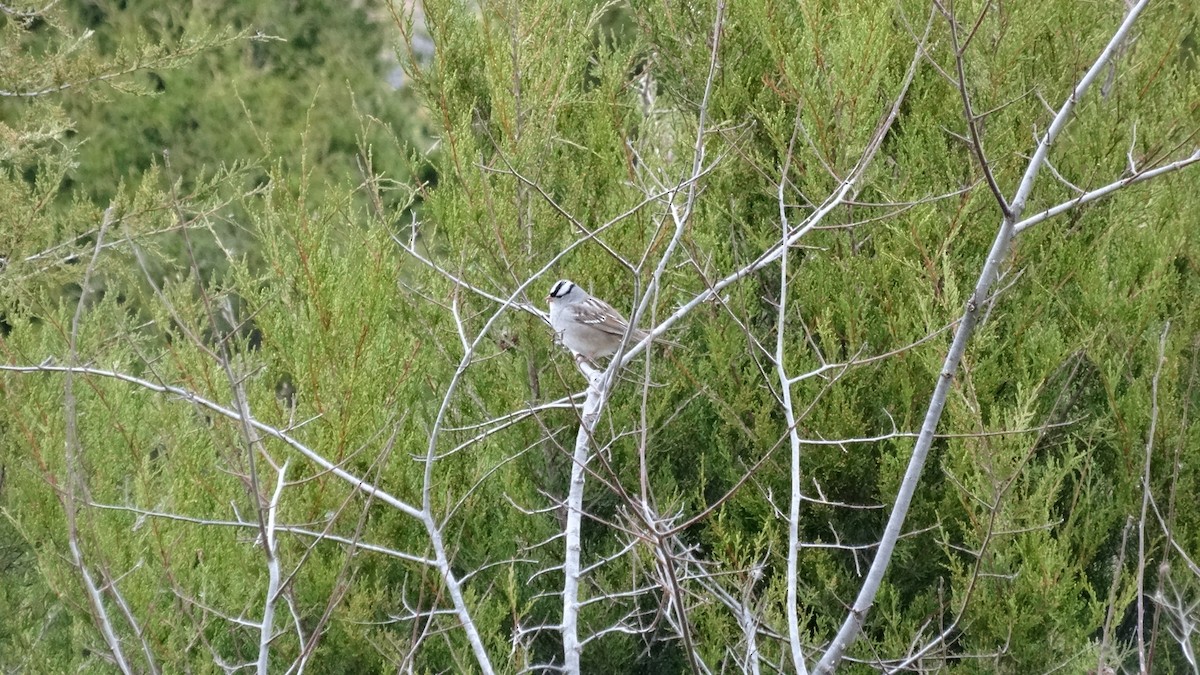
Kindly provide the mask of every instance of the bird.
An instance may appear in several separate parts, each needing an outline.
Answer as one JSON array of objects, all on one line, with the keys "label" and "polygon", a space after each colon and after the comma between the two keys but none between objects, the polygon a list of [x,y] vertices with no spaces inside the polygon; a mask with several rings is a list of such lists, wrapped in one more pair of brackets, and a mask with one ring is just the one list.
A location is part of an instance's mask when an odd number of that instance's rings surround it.
[{"label": "bird", "polygon": [[579,358],[594,362],[599,358],[614,355],[628,332],[629,336],[628,344],[633,345],[645,339],[649,333],[635,327],[631,331],[625,318],[608,303],[590,295],[571,280],[563,279],[555,283],[548,294],[550,324],[556,335],[556,340],[573,352]]}]

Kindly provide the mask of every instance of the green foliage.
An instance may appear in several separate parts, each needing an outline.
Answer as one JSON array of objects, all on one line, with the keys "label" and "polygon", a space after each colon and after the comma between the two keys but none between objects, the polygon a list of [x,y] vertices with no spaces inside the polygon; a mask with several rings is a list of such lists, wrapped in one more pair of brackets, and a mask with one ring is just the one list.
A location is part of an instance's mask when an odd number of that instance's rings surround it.
[{"label": "green foliage", "polygon": [[[0,19],[0,352],[7,367],[78,363],[141,379],[75,374],[72,418],[62,371],[0,373],[0,666],[103,671],[106,649],[70,554],[68,516],[76,508],[85,566],[121,593],[163,671],[213,670],[213,654],[232,664],[258,659],[257,622],[266,603],[267,571],[255,521],[249,457],[269,499],[276,470],[288,463],[278,519],[307,531],[280,533],[278,553],[287,579],[270,658],[276,667],[305,652],[291,623],[324,631],[307,661],[311,672],[472,671],[478,667],[437,569],[348,540],[428,559],[435,555],[425,526],[297,453],[195,399],[226,407],[241,395],[257,419],[408,504],[422,504],[426,452],[437,454],[427,495],[486,650],[503,673],[562,658],[556,631],[519,632],[562,620],[561,530],[577,413],[551,408],[481,437],[479,423],[576,393],[583,379],[538,318],[498,306],[404,252],[400,239],[477,289],[502,298],[547,267],[518,300],[539,304],[552,280],[566,275],[625,311],[646,287],[674,229],[661,194],[690,174],[704,105],[705,177],[647,325],[758,256],[781,236],[778,181],[786,163],[786,218],[798,224],[853,170],[898,91],[929,10],[922,2],[728,3],[710,92],[715,2],[426,2],[418,13],[330,3],[223,3],[143,9],[112,1],[65,3],[38,17]],[[854,659],[898,658],[953,623],[951,639],[926,657],[954,672],[1079,672],[1121,658],[1136,642],[1137,565],[1144,564],[1146,596],[1161,584],[1197,592],[1152,514],[1142,562],[1130,523],[1140,517],[1145,446],[1152,440],[1151,488],[1176,544],[1194,553],[1200,525],[1188,505],[1200,486],[1200,463],[1186,451],[1200,445],[1200,268],[1193,173],[1179,173],[1130,187],[1023,233],[958,374],[902,538]],[[920,426],[952,333],[1001,218],[967,141],[947,20],[939,15],[899,115],[852,203],[836,208],[790,252],[784,364],[793,375],[864,357],[888,356],[800,381],[793,389],[803,438],[798,613],[811,650],[832,636],[857,591],[910,456]],[[584,565],[612,556],[584,581],[584,602],[654,582],[658,561],[646,541],[631,541],[643,476],[658,513],[698,519],[680,533],[722,586],[757,610],[761,625],[786,635],[789,454],[774,362],[781,268],[770,264],[688,314],[670,333],[682,346],[634,363],[614,390],[594,441],[606,449],[585,490]],[[1076,196],[1055,173],[1088,190],[1120,177],[1130,161],[1165,162],[1194,147],[1199,122],[1195,8],[1170,2],[1148,9],[1112,71],[1084,100],[1037,182],[1027,216]],[[963,65],[996,181],[1011,198],[1039,133],[1119,23],[1122,5],[997,6],[955,3],[962,26],[986,11]],[[686,672],[688,651],[670,632],[661,593],[586,605],[580,619],[586,635],[637,611],[656,631],[605,634],[583,650],[586,672]],[[695,603],[687,637],[713,670],[739,668],[727,650],[743,637],[737,618],[718,602]],[[105,603],[131,660],[144,659],[136,630],[107,593]],[[1155,668],[1184,666],[1159,613]],[[787,642],[759,637],[764,660],[788,663]],[[464,370],[462,344],[490,325]],[[1150,437],[1154,380],[1158,379],[1156,433]],[[1157,341],[1171,322],[1160,372]],[[395,90],[393,44],[405,85]]]}]

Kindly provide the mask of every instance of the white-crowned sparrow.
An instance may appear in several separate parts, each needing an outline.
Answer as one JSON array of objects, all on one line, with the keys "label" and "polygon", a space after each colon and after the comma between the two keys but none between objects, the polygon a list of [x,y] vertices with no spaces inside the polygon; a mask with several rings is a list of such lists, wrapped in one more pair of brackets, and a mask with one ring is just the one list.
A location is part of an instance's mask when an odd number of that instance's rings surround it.
[{"label": "white-crowned sparrow", "polygon": [[[606,302],[592,296],[571,281],[563,279],[554,284],[548,296],[550,324],[560,342],[578,356],[593,361],[598,358],[612,355],[617,351],[628,329],[628,323],[624,317]],[[635,327],[630,333],[628,345],[632,346],[645,338],[647,333]]]}]

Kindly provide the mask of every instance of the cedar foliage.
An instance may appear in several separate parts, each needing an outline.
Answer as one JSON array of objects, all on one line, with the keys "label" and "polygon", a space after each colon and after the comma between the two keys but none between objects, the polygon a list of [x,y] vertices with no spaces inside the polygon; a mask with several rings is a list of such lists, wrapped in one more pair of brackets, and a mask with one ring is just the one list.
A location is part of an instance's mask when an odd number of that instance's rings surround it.
[{"label": "cedar foliage", "polygon": [[[4,15],[0,45],[0,352],[7,366],[78,363],[177,387],[225,406],[234,396],[222,359],[233,366],[254,416],[411,504],[420,502],[429,436],[462,354],[456,317],[472,338],[497,308],[404,252],[398,238],[476,287],[505,298],[583,233],[629,214],[562,258],[525,293],[534,304],[563,275],[627,311],[650,276],[616,262],[661,254],[669,227],[661,202],[646,199],[650,173],[669,184],[690,172],[702,100],[708,162],[680,256],[653,311],[661,318],[713,280],[747,264],[780,237],[777,182],[799,123],[788,173],[788,217],[798,222],[850,172],[897,92],[930,8],[921,2],[732,3],[726,8],[711,95],[705,97],[716,3],[550,0],[482,4],[429,0],[417,12],[371,5],[228,3],[150,11],[115,2],[64,2],[36,16]],[[1200,341],[1200,255],[1194,168],[1070,211],[1019,236],[988,319],[970,342],[893,564],[846,670],[866,672],[958,620],[956,631],[923,664],[959,672],[1083,672],[1099,663],[1136,666],[1138,535],[1145,444],[1152,439],[1151,489],[1175,543],[1194,556],[1200,545],[1196,511]],[[228,619],[261,616],[268,582],[256,531],[101,507],[132,507],[211,521],[254,520],[242,425],[182,398],[93,374],[74,377],[72,419],[62,373],[0,372],[0,665],[57,672],[111,668],[68,547],[69,426],[78,436],[80,546],[94,576],[118,587],[163,672],[255,661],[259,632]],[[786,354],[791,372],[914,347],[797,387],[809,498],[801,512],[801,542],[869,545],[878,539],[913,445],[918,430],[950,339],[941,329],[961,314],[1000,217],[967,142],[959,94],[946,19],[939,17],[899,116],[852,204],[837,208],[792,256]],[[628,504],[614,483],[637,495],[640,443],[658,512],[691,516],[734,493],[681,535],[731,588],[747,588],[762,624],[786,637],[760,640],[764,659],[786,669],[787,435],[772,363],[780,269],[769,265],[687,316],[670,336],[683,347],[650,359],[651,389],[619,383],[600,425],[611,473],[588,480],[583,545],[585,566],[623,550]],[[490,330],[447,405],[430,494],[470,610],[494,665],[505,673],[561,659],[557,632],[516,633],[561,620],[561,522],[576,414],[552,409],[474,442],[479,422],[577,392],[583,381],[540,319],[510,310]],[[473,671],[476,661],[454,616],[411,619],[412,611],[448,608],[444,583],[431,567],[332,541],[281,533],[278,553],[288,576],[270,659],[276,669],[300,657],[315,627],[323,627],[307,667],[316,672]],[[1188,2],[1159,2],[1146,11],[1103,86],[1093,88],[1049,156],[1055,172],[1086,190],[1120,178],[1129,158],[1160,163],[1194,151],[1200,120],[1199,16]],[[996,181],[1011,196],[1041,130],[1118,25],[1124,5],[989,6],[964,63]],[[420,556],[433,556],[423,526],[266,437],[261,448],[288,468],[279,521]],[[873,552],[807,547],[800,556],[799,607],[810,650],[834,635]],[[640,635],[609,633],[584,649],[585,672],[686,672],[685,646],[665,628]],[[736,620],[717,602],[689,606],[695,649],[713,670],[741,668],[727,648],[741,638]],[[1194,598],[1199,586],[1152,515],[1146,524],[1144,587]],[[587,577],[583,600],[621,592],[653,568],[653,553],[637,547]],[[1146,635],[1161,673],[1187,668],[1169,616],[1147,598]],[[662,597],[654,594],[587,605],[584,630],[601,630],[635,608],[652,620]],[[1043,170],[1027,215],[1074,197],[1070,187]],[[105,596],[129,659],[148,668],[133,626]],[[1160,334],[1169,321],[1153,438],[1149,437]],[[970,1],[953,8],[967,24],[986,6]],[[403,87],[388,84],[391,59],[404,66]],[[72,317],[83,307],[72,357]]]}]

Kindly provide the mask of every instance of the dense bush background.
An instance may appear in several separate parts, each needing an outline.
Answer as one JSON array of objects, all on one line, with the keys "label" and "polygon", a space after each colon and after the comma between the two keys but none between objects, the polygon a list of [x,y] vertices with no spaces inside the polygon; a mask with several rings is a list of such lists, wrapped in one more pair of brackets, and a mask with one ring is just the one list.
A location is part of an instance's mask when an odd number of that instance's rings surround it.
[{"label": "dense bush background", "polygon": [[[626,312],[649,277],[618,262],[662,254],[665,208],[646,194],[688,177],[703,103],[707,171],[655,312],[661,317],[780,238],[779,179],[786,160],[788,218],[799,221],[849,174],[895,96],[930,11],[922,2],[731,3],[726,9],[711,94],[707,93],[715,2],[427,2],[417,8],[366,3],[172,3],[163,7],[71,0],[29,16],[7,6],[0,27],[0,355],[7,366],[79,363],[177,387],[226,406],[242,391],[254,416],[410,503],[420,503],[429,438],[462,354],[458,330],[479,331],[497,305],[456,286],[405,251],[393,235],[476,287],[505,298],[583,233],[633,212],[560,260],[522,298],[539,305],[554,279],[567,275]],[[1200,261],[1197,174],[1187,168],[1072,211],[1022,234],[959,372],[898,551],[848,670],[869,670],[956,624],[923,665],[965,672],[1083,672],[1100,664],[1137,670],[1138,607],[1156,673],[1192,669],[1177,637],[1198,613],[1166,611],[1151,595],[1188,606],[1200,585],[1183,556],[1199,552]],[[255,529],[215,523],[255,518],[243,427],[183,398],[102,376],[6,370],[0,376],[0,665],[10,672],[104,671],[112,667],[69,548],[70,518],[77,518],[84,562],[101,584],[121,591],[104,599],[135,670],[206,671],[257,659],[259,631],[233,620],[261,615],[268,579]],[[806,488],[798,604],[810,649],[833,636],[858,588],[908,459],[917,432],[950,339],[942,329],[962,313],[1000,217],[966,137],[947,19],[939,15],[900,114],[852,203],[838,208],[792,254],[786,355],[793,373],[902,349],[898,354],[795,386]],[[657,511],[689,518],[726,499],[680,534],[782,639],[762,637],[763,659],[788,670],[785,616],[789,456],[772,361],[780,268],[767,266],[688,315],[670,336],[682,346],[650,359],[651,389],[618,384],[597,434],[612,469],[587,483],[584,563],[622,551],[628,492],[638,494],[641,445]],[[493,664],[508,673],[561,658],[553,629],[518,638],[518,629],[560,620],[561,543],[538,546],[563,529],[554,505],[566,492],[576,414],[560,408],[523,420],[436,462],[430,493],[454,568]],[[287,579],[271,661],[280,672],[306,652],[311,672],[472,671],[476,661],[453,615],[413,620],[412,611],[449,607],[441,577],[429,567],[334,541],[282,534],[278,550]],[[1200,123],[1200,17],[1191,2],[1154,2],[1052,151],[1025,212],[1032,214],[1122,176],[1129,163],[1164,163],[1195,151]],[[965,27],[984,15],[963,64],[997,183],[1011,196],[1045,125],[1121,22],[1123,3],[955,4]],[[447,453],[479,433],[473,424],[579,391],[584,381],[538,317],[512,310],[490,329],[451,399],[436,452]],[[279,521],[428,557],[429,535],[418,523],[268,438],[253,453],[288,465]],[[690,669],[684,645],[665,626],[636,635],[609,633],[583,651],[585,672],[676,672]],[[695,649],[714,670],[740,668],[725,649],[741,636],[736,621],[717,603],[690,606]],[[653,553],[636,549],[590,576],[584,598],[618,593],[653,568]],[[662,598],[651,592],[630,604],[594,603],[582,613],[586,630],[599,630],[635,607],[652,619]],[[1142,470],[1149,443],[1152,508],[1144,517]],[[207,521],[203,524],[105,507],[131,507]]]}]

